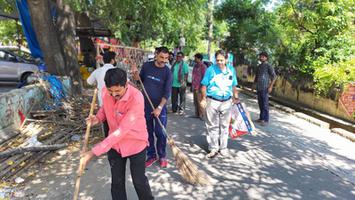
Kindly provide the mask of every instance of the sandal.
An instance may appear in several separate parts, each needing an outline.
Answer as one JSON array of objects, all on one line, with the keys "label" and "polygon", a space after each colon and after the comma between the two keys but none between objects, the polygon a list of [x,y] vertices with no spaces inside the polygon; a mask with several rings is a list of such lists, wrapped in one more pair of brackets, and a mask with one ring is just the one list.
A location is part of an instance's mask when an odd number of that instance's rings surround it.
[{"label": "sandal", "polygon": [[207,157],[205,158],[212,158],[216,156],[217,156],[218,152],[214,150],[213,150],[205,156]]}]

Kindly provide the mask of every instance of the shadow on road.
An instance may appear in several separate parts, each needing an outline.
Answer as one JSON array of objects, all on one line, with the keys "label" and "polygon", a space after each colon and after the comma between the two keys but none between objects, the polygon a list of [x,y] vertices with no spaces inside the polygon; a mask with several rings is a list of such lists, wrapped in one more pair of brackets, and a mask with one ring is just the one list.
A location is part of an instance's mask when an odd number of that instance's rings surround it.
[{"label": "shadow on road", "polygon": [[[236,140],[229,140],[230,156],[224,157],[218,156],[212,159],[205,159],[207,146],[204,123],[198,119],[173,114],[169,114],[168,123],[168,131],[182,150],[198,167],[212,178],[212,186],[194,186],[185,182],[174,165],[172,155],[168,147],[169,163],[169,168],[161,169],[157,163],[147,169],[147,174],[153,193],[158,200],[177,199],[189,200],[193,199],[200,200],[207,199],[211,200],[264,199],[303,199],[321,200],[328,199],[355,199],[355,185],[353,180],[355,169],[355,159],[353,154],[339,153],[341,148],[350,151],[345,144],[353,148],[352,143],[329,133],[329,130],[323,129],[288,114],[271,109],[271,124],[266,127],[257,127],[258,135],[246,135]],[[66,154],[53,160],[51,165],[48,160],[43,167],[37,166],[36,176],[27,187],[26,194],[28,199],[71,199],[78,161],[78,151],[73,154]],[[107,160],[104,156],[90,163],[82,180],[81,199],[110,199],[110,172]],[[258,112],[255,99],[248,99],[244,97],[244,101],[249,109],[254,119]],[[126,185],[127,189],[128,199],[137,199],[128,170],[127,171],[128,180]],[[192,115],[191,95],[189,94],[187,110],[187,115]],[[326,142],[333,139],[343,142],[336,146]]]}]

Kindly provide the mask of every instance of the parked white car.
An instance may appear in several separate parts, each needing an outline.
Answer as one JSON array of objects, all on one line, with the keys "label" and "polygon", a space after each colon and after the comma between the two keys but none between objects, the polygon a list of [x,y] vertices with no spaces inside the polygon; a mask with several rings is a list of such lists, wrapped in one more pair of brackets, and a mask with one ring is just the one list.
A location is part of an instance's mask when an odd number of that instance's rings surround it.
[{"label": "parked white car", "polygon": [[25,51],[21,51],[18,49],[12,49],[8,48],[0,47],[0,81],[13,82],[21,82],[26,81],[29,76],[33,73],[38,70],[37,64],[35,60],[32,58],[30,54]]}]

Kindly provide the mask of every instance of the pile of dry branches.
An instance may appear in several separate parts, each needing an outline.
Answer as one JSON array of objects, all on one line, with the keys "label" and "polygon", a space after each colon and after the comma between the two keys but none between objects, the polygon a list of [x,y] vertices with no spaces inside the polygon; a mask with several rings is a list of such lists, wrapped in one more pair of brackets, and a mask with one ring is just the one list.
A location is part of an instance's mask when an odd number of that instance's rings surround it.
[{"label": "pile of dry branches", "polygon": [[55,150],[65,147],[69,144],[71,137],[75,134],[81,135],[86,132],[85,119],[87,117],[90,107],[90,102],[88,98],[78,97],[78,98],[69,100],[63,103],[63,106],[55,110],[32,110],[30,112],[19,130],[7,130],[7,138],[0,138],[0,179],[7,181],[11,180],[17,176],[27,168],[46,156]]}]

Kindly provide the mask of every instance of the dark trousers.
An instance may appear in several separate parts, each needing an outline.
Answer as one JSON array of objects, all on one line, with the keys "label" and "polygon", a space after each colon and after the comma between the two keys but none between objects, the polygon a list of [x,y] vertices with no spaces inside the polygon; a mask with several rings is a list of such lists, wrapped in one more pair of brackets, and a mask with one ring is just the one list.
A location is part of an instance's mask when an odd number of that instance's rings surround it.
[{"label": "dark trousers", "polygon": [[[171,98],[172,104],[172,110],[173,112],[177,112],[179,110],[183,111],[185,109],[186,95],[186,87],[172,87],[172,94]],[[178,104],[178,96],[180,100]]]},{"label": "dark trousers", "polygon": [[[157,158],[156,152],[157,153],[158,153],[159,158],[166,158],[166,148],[167,138],[163,131],[162,127],[159,124],[157,119],[151,114],[152,110],[153,109],[150,109],[146,108],[145,113],[147,128],[149,136],[148,141],[149,139],[149,146],[147,151],[147,155],[148,159],[153,158]],[[159,117],[159,118],[162,123],[164,127],[166,127],[167,121],[167,110],[166,106],[164,106]],[[156,144],[155,141],[155,137],[156,139]]]},{"label": "dark trousers", "polygon": [[264,90],[257,91],[258,103],[260,111],[259,119],[264,121],[267,122],[269,121],[269,100],[268,89]]},{"label": "dark trousers", "polygon": [[107,121],[105,121],[102,123],[104,134],[105,139],[108,135],[109,133],[109,127]]},{"label": "dark trousers", "polygon": [[138,196],[139,200],[150,200],[154,199],[150,187],[147,177],[145,175],[145,167],[146,151],[145,149],[139,153],[134,155],[123,158],[116,150],[112,149],[108,152],[108,159],[110,164],[112,177],[111,190],[112,200],[127,200],[127,197],[125,185],[126,178],[125,180],[126,164],[128,158],[130,161],[130,169],[134,187]]}]

